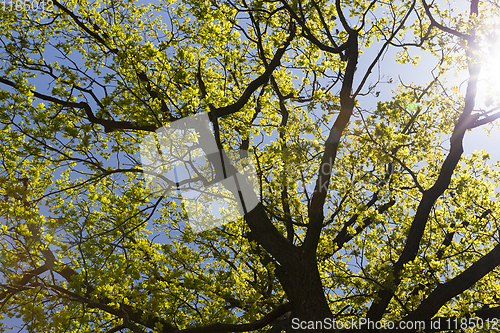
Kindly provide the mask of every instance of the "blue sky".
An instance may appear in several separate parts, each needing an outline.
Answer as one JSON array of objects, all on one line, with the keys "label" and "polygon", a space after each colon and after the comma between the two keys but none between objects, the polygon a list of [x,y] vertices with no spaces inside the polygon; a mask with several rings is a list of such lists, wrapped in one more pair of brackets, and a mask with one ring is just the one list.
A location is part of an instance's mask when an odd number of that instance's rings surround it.
[{"label": "blue sky", "polygon": [[[380,84],[380,97],[371,96],[359,98],[362,107],[368,110],[374,110],[378,101],[388,101],[395,94],[390,90],[395,89],[399,78],[400,78],[406,83],[413,83],[424,85],[428,83],[429,79],[429,73],[435,65],[435,59],[428,58],[424,56],[417,66],[396,64],[394,60],[395,55],[394,52],[390,52],[385,56],[385,60],[381,62],[380,67],[382,76],[393,78],[393,84]],[[491,132],[490,138],[484,129],[478,128],[468,133],[465,138],[464,142],[465,154],[469,154],[476,150],[484,149],[491,153],[491,162],[500,160],[500,131],[495,127]],[[365,59],[373,59],[371,52],[378,51],[374,48],[363,53],[360,58],[359,71],[361,72],[364,66],[368,65]],[[450,85],[458,85],[464,80],[464,75],[460,74],[459,78],[449,77]],[[46,85],[45,79],[42,77],[39,82],[35,81],[38,87]],[[373,73],[368,82],[377,80],[377,73]],[[478,102],[482,103],[481,99],[485,97],[480,94],[478,98]],[[0,88],[6,89],[4,86]]]}]

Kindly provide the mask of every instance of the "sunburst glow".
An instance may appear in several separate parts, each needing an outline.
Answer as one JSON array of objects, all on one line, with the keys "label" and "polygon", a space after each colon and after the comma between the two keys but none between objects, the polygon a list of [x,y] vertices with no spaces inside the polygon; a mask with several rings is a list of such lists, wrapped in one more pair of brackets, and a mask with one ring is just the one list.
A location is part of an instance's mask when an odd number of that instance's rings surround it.
[{"label": "sunburst glow", "polygon": [[500,42],[498,42],[498,38],[489,38],[490,45],[488,45],[484,53],[483,64],[480,76],[480,80],[478,86],[477,107],[490,108],[500,106]]}]

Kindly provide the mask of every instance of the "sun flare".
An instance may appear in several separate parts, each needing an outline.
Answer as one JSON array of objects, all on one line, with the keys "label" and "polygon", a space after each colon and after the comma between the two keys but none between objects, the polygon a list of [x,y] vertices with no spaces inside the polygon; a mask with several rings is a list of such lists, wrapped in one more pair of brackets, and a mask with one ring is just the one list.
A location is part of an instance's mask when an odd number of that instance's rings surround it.
[{"label": "sun flare", "polygon": [[500,106],[500,43],[495,43],[495,45],[490,46],[485,54],[478,85],[478,92],[476,100],[476,105],[479,107],[488,109],[494,107]]}]

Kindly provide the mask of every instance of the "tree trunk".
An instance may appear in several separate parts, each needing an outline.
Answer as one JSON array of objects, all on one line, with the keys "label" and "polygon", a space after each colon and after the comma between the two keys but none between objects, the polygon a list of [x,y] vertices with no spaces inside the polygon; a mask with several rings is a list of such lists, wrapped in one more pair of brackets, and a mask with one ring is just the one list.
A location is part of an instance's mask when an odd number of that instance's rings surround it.
[{"label": "tree trunk", "polygon": [[[277,267],[276,274],[287,296],[293,307],[293,309],[288,319],[288,331],[293,332],[304,331],[300,329],[293,330],[292,327],[297,327],[297,320],[302,321],[322,321],[326,318],[332,318],[332,314],[327,303],[317,266],[315,258],[308,258],[301,254],[295,253],[292,260],[284,265]],[[293,325],[293,321],[295,317],[295,325]]]}]

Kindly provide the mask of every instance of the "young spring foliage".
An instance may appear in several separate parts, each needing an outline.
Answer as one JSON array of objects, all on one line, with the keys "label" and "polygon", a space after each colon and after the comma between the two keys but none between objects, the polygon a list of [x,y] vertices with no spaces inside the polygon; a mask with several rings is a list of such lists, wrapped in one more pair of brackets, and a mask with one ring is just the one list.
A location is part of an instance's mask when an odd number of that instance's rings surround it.
[{"label": "young spring foliage", "polygon": [[[464,157],[462,144],[470,130],[491,126],[499,116],[494,93],[488,99],[489,110],[475,105],[480,68],[489,47],[493,47],[500,14],[499,1],[462,1],[456,9],[447,1],[328,1],[170,0],[141,3],[123,0],[93,1],[56,1],[44,11],[0,9],[0,153],[0,302],[1,332],[9,332],[21,323],[27,332],[277,332],[294,330],[292,318],[310,321],[331,318],[341,322],[363,319],[395,321],[475,317],[485,320],[500,317],[498,279],[500,259],[498,190],[500,165],[480,146],[474,154]],[[257,171],[259,205],[245,216],[219,227],[196,234],[187,222],[187,213],[181,198],[152,191],[145,181],[139,150],[146,135],[177,119],[208,112],[218,147],[227,151],[242,149],[253,157]],[[435,57],[434,71],[420,74],[426,83],[420,86],[376,73],[379,62],[416,64],[423,55]],[[460,88],[447,84],[446,78],[465,69],[467,78]],[[379,101],[379,93],[392,90],[391,99]],[[398,53],[396,60],[383,55],[392,50]]]}]

